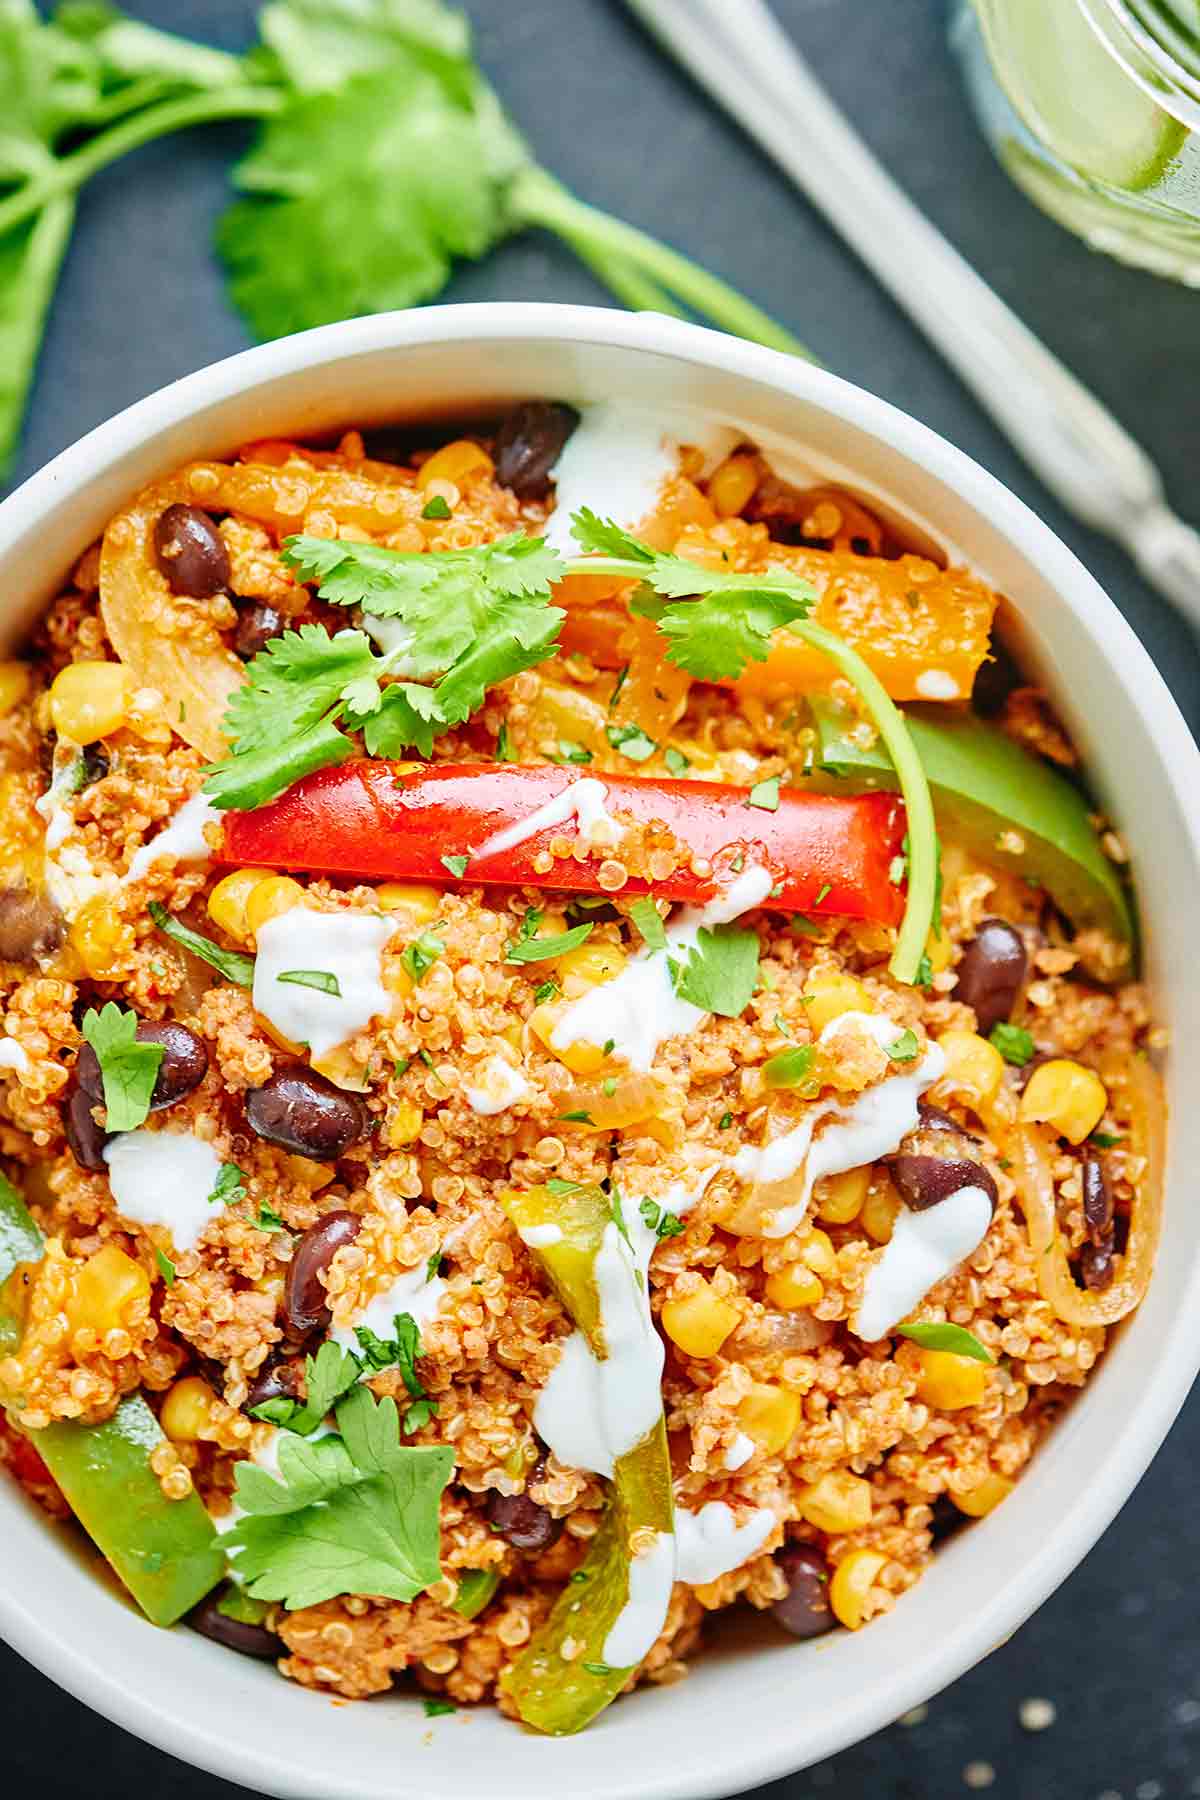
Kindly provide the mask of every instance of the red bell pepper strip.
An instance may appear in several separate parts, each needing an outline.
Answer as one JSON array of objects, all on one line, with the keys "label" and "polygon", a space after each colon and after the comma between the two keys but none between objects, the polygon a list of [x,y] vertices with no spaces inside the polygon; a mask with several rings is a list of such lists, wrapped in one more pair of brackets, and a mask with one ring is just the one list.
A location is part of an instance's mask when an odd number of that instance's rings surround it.
[{"label": "red bell pepper strip", "polygon": [[[363,759],[319,770],[261,809],[226,813],[219,862],[231,865],[259,865],[380,881],[406,880],[444,884],[455,877],[445,859],[468,856],[463,881],[599,894],[601,863],[618,851],[597,850],[586,860],[557,856],[549,869],[535,867],[553,839],[577,835],[574,818],[548,824],[512,847],[489,851],[487,842],[563,794],[579,777],[562,767],[500,764],[408,766]],[[630,875],[621,894],[653,893],[670,901],[705,902],[744,865],[765,865],[777,881],[767,904],[782,910],[824,913],[896,924],[902,912],[902,895],[892,876],[905,832],[905,808],[897,796],[880,792],[844,798],[783,789],[775,812],[748,805],[747,789],[695,780],[663,780],[607,774],[594,778],[605,790],[604,808],[619,821],[660,822],[712,870],[699,876],[686,864],[661,882]]]}]

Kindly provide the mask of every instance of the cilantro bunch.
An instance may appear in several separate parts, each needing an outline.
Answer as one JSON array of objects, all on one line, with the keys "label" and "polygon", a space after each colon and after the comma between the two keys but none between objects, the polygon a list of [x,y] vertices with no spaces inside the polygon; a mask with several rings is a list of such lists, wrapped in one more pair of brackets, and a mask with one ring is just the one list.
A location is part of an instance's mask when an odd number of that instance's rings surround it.
[{"label": "cilantro bunch", "polygon": [[474,62],[467,20],[442,0],[269,0],[259,15],[260,42],[240,57],[144,25],[98,0],[65,0],[46,24],[30,0],[0,0],[0,83],[6,100],[0,161],[0,466],[14,451],[47,313],[72,230],[76,196],[89,178],[133,149],[182,129],[238,117],[261,123],[258,139],[233,174],[241,195],[222,219],[217,237],[233,300],[262,340],[345,318],[418,304],[441,292],[457,258],[477,259],[513,233],[537,226],[558,235],[626,305],[678,314],[685,309],[729,331],[802,355],[797,340],[737,292],[663,244],[576,199],[538,165]]}]

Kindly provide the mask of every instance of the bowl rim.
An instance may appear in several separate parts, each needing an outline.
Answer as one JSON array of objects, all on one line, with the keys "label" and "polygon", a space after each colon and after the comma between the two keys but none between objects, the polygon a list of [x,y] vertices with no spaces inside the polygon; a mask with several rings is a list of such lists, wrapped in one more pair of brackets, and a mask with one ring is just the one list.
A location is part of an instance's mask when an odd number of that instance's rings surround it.
[{"label": "bowl rim", "polygon": [[[0,502],[0,559],[53,511],[147,440],[249,390],[359,356],[408,347],[543,340],[639,353],[751,380],[813,406],[876,438],[898,460],[918,464],[989,522],[994,532],[1038,564],[1079,631],[1091,638],[1137,700],[1144,730],[1169,777],[1194,855],[1200,860],[1200,750],[1149,653],[1093,576],[1033,510],[974,460],[904,411],[819,366],[664,315],[549,303],[508,302],[442,306],[373,316],[319,328],[235,354],[154,392],[88,432]],[[729,1758],[679,1779],[643,1771],[636,1777],[639,1800],[705,1800],[779,1777],[816,1758],[858,1741],[952,1681],[1009,1636],[1071,1572],[1128,1498],[1164,1438],[1200,1369],[1200,1325],[1178,1315],[1156,1357],[1156,1376],[1135,1416],[1123,1417],[1110,1457],[990,1605],[915,1662],[847,1703],[838,1723],[783,1720],[769,1741],[731,1743]],[[51,1679],[117,1724],[172,1754],[242,1786],[260,1780],[268,1790],[328,1800],[330,1780],[288,1766],[285,1790],[275,1756],[235,1749],[218,1728],[197,1723],[197,1706],[181,1698],[172,1711],[122,1685],[119,1672],[71,1639],[68,1618],[39,1611],[0,1582],[0,1636]],[[616,1800],[635,1791],[626,1783],[584,1783],[590,1800]]]}]

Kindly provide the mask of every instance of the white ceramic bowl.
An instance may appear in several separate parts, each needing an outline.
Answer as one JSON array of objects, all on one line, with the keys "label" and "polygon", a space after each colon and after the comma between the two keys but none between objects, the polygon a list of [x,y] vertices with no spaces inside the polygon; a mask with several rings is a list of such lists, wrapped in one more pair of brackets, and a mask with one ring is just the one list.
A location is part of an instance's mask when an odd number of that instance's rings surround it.
[{"label": "white ceramic bowl", "polygon": [[736,424],[781,462],[840,481],[948,547],[1012,599],[1024,659],[1048,681],[1134,857],[1157,1006],[1173,1032],[1170,1182],[1164,1243],[1150,1294],[1008,1501],[995,1515],[953,1540],[894,1612],[862,1633],[791,1644],[764,1622],[732,1620],[685,1682],[620,1701],[580,1738],[547,1742],[485,1711],[428,1721],[411,1697],[337,1706],[186,1631],[156,1632],[83,1567],[67,1540],[0,1483],[0,1633],[25,1656],[92,1707],[177,1756],[269,1794],[343,1800],[519,1800],[547,1791],[580,1800],[696,1800],[730,1793],[823,1758],[882,1726],[951,1681],[1005,1639],[1077,1564],[1133,1488],[1173,1419],[1200,1363],[1200,1244],[1191,1220],[1188,1176],[1200,1163],[1200,1108],[1184,1103],[1200,1040],[1200,965],[1194,939],[1200,853],[1200,757],[1166,688],[1133,634],[1080,563],[1019,500],[946,442],[882,401],[802,362],[657,316],[525,304],[432,309],[347,323],[253,350],[181,381],[92,432],[0,506],[0,563],[6,636],[14,642],[112,512],[143,483],[191,457],[221,453],[257,436],[321,433],[335,426],[490,414],[528,395],[683,407]]}]

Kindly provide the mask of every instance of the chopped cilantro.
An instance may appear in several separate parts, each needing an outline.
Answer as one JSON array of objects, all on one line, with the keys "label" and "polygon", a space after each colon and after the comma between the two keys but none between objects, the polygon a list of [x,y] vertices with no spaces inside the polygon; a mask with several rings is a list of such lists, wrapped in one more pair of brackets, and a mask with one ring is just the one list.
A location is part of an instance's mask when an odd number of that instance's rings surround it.
[{"label": "chopped cilantro", "polygon": [[594,1121],[590,1113],[585,1110],[575,1110],[557,1116],[561,1122],[573,1122],[593,1125]]},{"label": "chopped cilantro", "polygon": [[1099,1147],[1105,1149],[1111,1148],[1123,1141],[1121,1135],[1098,1130],[1091,1133],[1089,1141]]},{"label": "chopped cilantro", "polygon": [[505,961],[509,963],[524,964],[560,957],[585,942],[595,927],[590,922],[572,928],[564,933],[544,938],[522,936],[508,944]]},{"label": "chopped cilantro", "polygon": [[396,1080],[401,1079],[409,1068],[411,1059],[408,1057],[401,1057],[395,1061],[393,1069],[393,1075]]},{"label": "chopped cilantro", "polygon": [[606,727],[606,736],[610,745],[629,760],[638,763],[646,761],[657,752],[658,746],[645,732],[642,728],[634,724]]},{"label": "chopped cilantro", "polygon": [[443,941],[427,930],[407,945],[400,957],[401,964],[415,985],[419,983],[432,965],[444,953],[445,945]]},{"label": "chopped cilantro", "polygon": [[777,1089],[798,1086],[809,1077],[814,1054],[812,1046],[793,1046],[769,1058],[763,1066],[763,1076],[768,1087]]},{"label": "chopped cilantro", "polygon": [[618,672],[608,702],[608,711],[612,710],[620,694],[629,674],[630,665],[626,663]]},{"label": "chopped cilantro", "polygon": [[285,1223],[276,1211],[265,1202],[260,1202],[258,1214],[254,1222],[258,1229],[271,1233],[287,1229]]},{"label": "chopped cilantro", "polygon": [[511,750],[507,723],[502,721],[497,737],[495,749],[495,757],[497,761],[510,763],[513,759]]},{"label": "chopped cilantro", "polygon": [[729,1129],[733,1123],[733,1116],[731,1112],[726,1111],[719,1119],[717,1129],[722,1130]]},{"label": "chopped cilantro", "polygon": [[650,950],[655,951],[665,950],[667,942],[664,925],[653,899],[649,896],[643,896],[631,905],[629,915]]},{"label": "chopped cilantro", "polygon": [[166,1286],[173,1287],[176,1281],[176,1270],[174,1262],[160,1248],[155,1247],[155,1258],[157,1266]]},{"label": "chopped cilantro", "polygon": [[209,1203],[231,1205],[246,1197],[244,1172],[236,1164],[226,1163],[221,1167],[209,1197]]},{"label": "chopped cilantro", "polygon": [[339,980],[332,972],[319,970],[291,970],[280,972],[275,978],[280,983],[298,985],[341,999],[341,990]]},{"label": "chopped cilantro", "polygon": [[[456,1714],[458,1709],[451,1701],[431,1698],[426,1697],[423,1701],[423,1707],[424,1713],[427,1718]],[[456,1603],[455,1610],[460,1610]]]},{"label": "chopped cilantro", "polygon": [[777,775],[759,781],[750,790],[747,805],[772,812],[777,811],[780,803],[780,787],[781,777]]},{"label": "chopped cilantro", "polygon": [[534,991],[534,1002],[539,1005],[547,1003],[553,1000],[559,992],[559,986],[556,979],[551,978],[538,986]]},{"label": "chopped cilantro", "polygon": [[827,882],[822,884],[815,897],[813,902],[814,906],[819,906],[832,890],[831,884]]},{"label": "chopped cilantro", "polygon": [[452,514],[451,509],[445,497],[439,494],[435,494],[427,501],[422,510],[422,518],[426,520],[442,520],[450,518]]},{"label": "chopped cilantro", "polygon": [[924,1348],[948,1352],[989,1364],[995,1360],[970,1330],[948,1323],[926,1322],[899,1326],[896,1332]]},{"label": "chopped cilantro", "polygon": [[677,778],[684,776],[691,765],[689,760],[677,747],[669,746],[664,753],[664,761],[669,772]]},{"label": "chopped cilantro", "polygon": [[756,933],[730,924],[698,929],[696,944],[687,951],[686,960],[671,963],[676,993],[683,999],[707,1012],[733,1017],[740,1015],[750,1001],[759,980],[759,940]]},{"label": "chopped cilantro", "polygon": [[440,859],[443,867],[456,879],[463,879],[470,859],[468,854],[457,854],[455,855],[443,855]]},{"label": "chopped cilantro", "polygon": [[96,1055],[102,1080],[108,1132],[122,1132],[138,1129],[147,1117],[164,1050],[163,1045],[138,1041],[136,1035],[139,1021],[137,1014],[109,1000],[99,1012],[89,1007],[82,1020],[82,1033]]},{"label": "chopped cilantro", "polygon": [[558,753],[556,760],[570,764],[586,765],[592,762],[594,756],[590,750],[571,739],[559,738],[557,747]]},{"label": "chopped cilantro", "polygon": [[1036,1054],[1036,1046],[1030,1033],[1024,1028],[1002,1021],[994,1025],[989,1035],[989,1041],[1000,1053],[1006,1062],[1017,1067],[1025,1067]]},{"label": "chopped cilantro", "polygon": [[639,1213],[648,1228],[653,1231],[660,1241],[681,1234],[684,1229],[684,1221],[675,1214],[659,1205],[649,1198],[644,1198],[639,1204]]},{"label": "chopped cilantro", "polygon": [[157,928],[183,948],[211,966],[235,984],[247,988],[253,987],[255,959],[236,951],[226,950],[207,937],[193,930],[171,916],[158,901],[150,901],[148,910]]},{"label": "chopped cilantro", "polygon": [[909,1062],[915,1060],[919,1052],[919,1042],[914,1031],[907,1029],[890,1044],[885,1047],[885,1052],[889,1059],[896,1062]]}]

